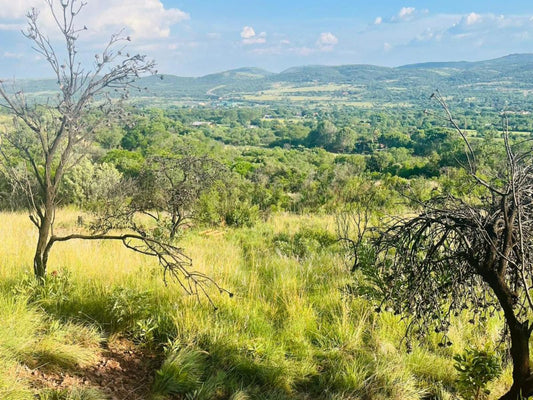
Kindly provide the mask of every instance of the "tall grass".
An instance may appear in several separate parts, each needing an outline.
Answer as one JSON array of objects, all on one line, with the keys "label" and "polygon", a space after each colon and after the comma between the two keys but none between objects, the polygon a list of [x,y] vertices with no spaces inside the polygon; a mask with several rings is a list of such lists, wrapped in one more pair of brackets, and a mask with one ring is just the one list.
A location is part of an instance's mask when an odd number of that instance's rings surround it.
[{"label": "tall grass", "polygon": [[[4,332],[0,329],[0,364],[6,366],[0,376],[0,398],[6,398],[6,387],[19,387],[15,400],[31,392],[16,370],[23,364],[38,368],[45,363],[56,368],[71,368],[91,362],[98,339],[97,331],[104,335],[125,335],[138,344],[163,354],[165,359],[159,370],[154,372],[153,399],[163,399],[178,395],[188,399],[393,399],[451,398],[454,393],[455,374],[451,355],[461,352],[467,344],[497,342],[501,322],[496,318],[489,320],[484,331],[475,330],[460,317],[450,335],[454,345],[450,348],[438,348],[438,335],[427,338],[423,343],[415,342],[411,353],[401,344],[405,330],[400,318],[389,313],[374,314],[373,305],[362,299],[347,295],[343,289],[353,281],[333,240],[333,218],[325,216],[278,215],[252,228],[220,229],[214,233],[198,228],[187,231],[180,243],[194,260],[194,268],[207,274],[236,295],[230,298],[213,290],[210,294],[217,307],[217,311],[206,301],[185,296],[176,284],[165,287],[157,261],[132,252],[113,242],[66,242],[53,247],[49,271],[57,271],[42,288],[32,286],[29,276],[35,236],[29,221],[23,214],[3,214],[0,223],[0,314],[5,311],[9,326]],[[75,229],[76,210],[62,210],[57,230]],[[498,394],[510,378],[508,372],[493,386],[493,392]]]},{"label": "tall grass", "polygon": [[0,295],[0,361],[0,399],[29,399],[33,397],[29,389],[27,380],[21,372],[31,369],[52,370],[71,370],[91,364],[95,360],[100,338],[99,334],[92,328],[69,322],[63,323],[49,318],[35,306],[28,305],[27,300],[24,296],[11,296],[5,293]]}]

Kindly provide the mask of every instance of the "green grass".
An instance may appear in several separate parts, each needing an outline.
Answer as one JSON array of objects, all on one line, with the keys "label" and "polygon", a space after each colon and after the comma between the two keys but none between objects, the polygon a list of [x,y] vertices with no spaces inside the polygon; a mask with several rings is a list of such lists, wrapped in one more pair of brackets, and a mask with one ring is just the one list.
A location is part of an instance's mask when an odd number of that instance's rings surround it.
[{"label": "green grass", "polygon": [[[164,356],[163,364],[154,372],[153,399],[178,397],[190,399],[394,399],[451,398],[455,382],[452,355],[461,352],[467,344],[497,342],[501,322],[496,318],[489,321],[485,330],[475,329],[460,317],[449,335],[455,345],[445,349],[438,348],[438,335],[431,336],[423,343],[414,342],[411,354],[401,343],[405,330],[398,317],[387,313],[375,314],[373,305],[363,299],[345,295],[342,289],[353,280],[343,263],[337,244],[327,239],[334,236],[333,217],[278,215],[252,228],[222,229],[222,235],[204,235],[201,228],[189,230],[180,242],[194,261],[194,268],[207,274],[236,295],[232,298],[213,290],[209,292],[218,309],[183,294],[177,285],[164,286],[161,272],[155,261],[123,249],[119,243],[78,242],[62,243],[52,250],[49,271],[57,271],[42,288],[33,284],[29,269],[35,235],[26,215],[5,213],[0,221],[0,276],[0,356],[0,393],[2,399],[30,399],[34,391],[18,372],[24,365],[32,368],[75,369],[92,363],[101,335],[122,335]],[[77,210],[64,210],[58,214],[57,231],[75,229]],[[62,399],[92,398],[93,392],[81,395],[66,392],[42,394],[41,398]],[[502,393],[510,378],[507,370],[503,377],[491,386],[493,393]]]},{"label": "green grass", "polygon": [[95,354],[101,339],[96,330],[85,325],[77,324],[72,322],[62,323],[55,319],[48,318],[44,312],[34,305],[29,305],[26,297],[22,295],[14,296],[8,293],[1,293],[0,298],[0,351],[0,399],[33,399],[27,380],[22,373],[24,365],[27,369],[39,369],[47,371],[73,370],[91,364],[95,359]]}]

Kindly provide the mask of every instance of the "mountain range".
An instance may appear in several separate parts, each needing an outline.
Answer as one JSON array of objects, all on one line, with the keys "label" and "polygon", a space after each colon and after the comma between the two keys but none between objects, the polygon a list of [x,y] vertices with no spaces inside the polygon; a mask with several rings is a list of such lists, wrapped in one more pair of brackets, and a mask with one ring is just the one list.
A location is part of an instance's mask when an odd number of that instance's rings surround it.
[{"label": "mountain range", "polygon": [[[207,103],[247,103],[251,104],[292,103],[342,103],[362,106],[377,105],[417,105],[437,88],[446,95],[484,104],[489,103],[521,104],[530,103],[533,91],[533,54],[513,54],[501,58],[474,62],[437,62],[407,65],[396,67],[385,67],[369,65],[350,65],[334,66],[314,65],[295,67],[276,73],[257,68],[241,68],[199,77],[182,77],[171,75],[156,75],[142,78],[138,82],[139,87],[146,88],[132,93],[132,97],[138,102],[162,104]],[[22,80],[17,83],[27,93],[32,93],[37,96],[48,96],[58,88],[54,80],[44,79],[40,80]]]}]

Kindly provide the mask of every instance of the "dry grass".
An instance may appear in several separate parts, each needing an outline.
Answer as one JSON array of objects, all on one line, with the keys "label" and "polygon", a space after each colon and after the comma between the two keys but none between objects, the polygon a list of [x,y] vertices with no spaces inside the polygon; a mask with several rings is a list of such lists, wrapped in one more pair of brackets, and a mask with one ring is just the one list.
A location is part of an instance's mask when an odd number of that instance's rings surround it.
[{"label": "dry grass", "polygon": [[[500,322],[496,319],[490,321],[485,334],[459,323],[450,335],[455,346],[445,350],[438,348],[436,335],[409,355],[399,343],[405,330],[397,318],[387,313],[375,315],[371,304],[359,298],[342,295],[342,288],[351,281],[335,245],[323,249],[305,234],[300,242],[284,242],[286,246],[301,246],[293,250],[277,246],[276,237],[293,238],[304,232],[334,233],[334,217],[328,216],[279,214],[253,228],[193,229],[186,232],[180,243],[194,260],[194,268],[207,274],[236,294],[232,299],[213,291],[209,292],[219,309],[216,313],[208,304],[184,295],[177,285],[164,286],[157,261],[126,250],[119,242],[73,241],[59,244],[53,248],[49,266],[60,273],[41,291],[36,291],[28,282],[36,233],[26,215],[19,213],[2,213],[0,221],[0,274],[4,290],[0,305],[18,304],[18,318],[12,322],[27,340],[19,346],[0,346],[0,364],[8,367],[0,381],[15,385],[17,365],[41,358],[62,368],[72,368],[90,361],[95,338],[90,333],[72,337],[74,323],[82,323],[106,334],[126,335],[140,345],[166,351],[169,360],[157,381],[170,383],[158,386],[153,398],[165,398],[165,386],[171,393],[207,399],[227,398],[290,399],[322,398],[327,399],[420,399],[430,392],[445,399],[453,389],[454,375],[452,355],[463,350],[466,344],[496,341]],[[75,222],[79,213],[72,208],[58,212],[57,230],[77,229]],[[188,382],[190,363],[185,348],[192,354],[202,354],[202,371],[194,370],[194,383]],[[500,392],[510,378],[507,374],[493,386],[495,394]],[[19,381],[20,393],[29,393],[24,383]]]}]

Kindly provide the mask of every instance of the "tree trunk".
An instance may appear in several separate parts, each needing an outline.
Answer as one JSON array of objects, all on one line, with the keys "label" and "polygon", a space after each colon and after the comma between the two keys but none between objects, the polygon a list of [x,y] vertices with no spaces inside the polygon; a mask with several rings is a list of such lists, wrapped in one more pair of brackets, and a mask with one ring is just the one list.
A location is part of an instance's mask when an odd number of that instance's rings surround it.
[{"label": "tree trunk", "polygon": [[493,290],[502,308],[506,322],[509,328],[511,340],[511,348],[510,350],[513,363],[513,383],[510,389],[500,400],[519,400],[527,398],[533,394],[533,376],[531,375],[529,349],[529,339],[531,334],[528,321],[520,322],[515,314],[513,304],[513,295],[504,281],[497,273],[493,272],[483,277]]},{"label": "tree trunk", "polygon": [[518,400],[528,398],[533,395],[533,377],[530,368],[529,343],[530,333],[528,323],[521,324],[516,321],[513,325],[509,324],[511,339],[511,354],[513,362],[513,384],[510,389],[500,400]]},{"label": "tree trunk", "polygon": [[49,240],[51,233],[51,229],[53,221],[52,219],[53,211],[51,210],[46,210],[43,217],[40,220],[40,225],[38,233],[38,240],[37,245],[34,256],[34,275],[38,280],[43,281],[45,277],[46,273],[49,250]]}]

